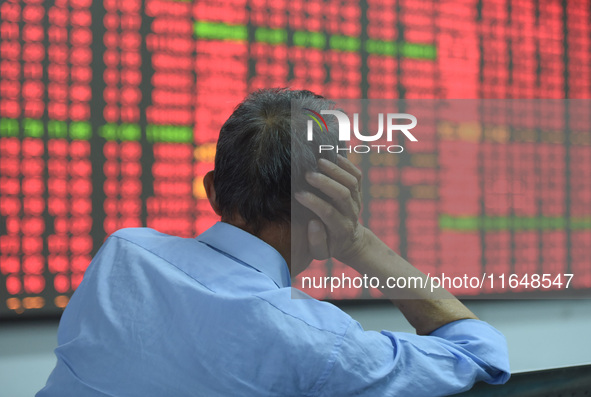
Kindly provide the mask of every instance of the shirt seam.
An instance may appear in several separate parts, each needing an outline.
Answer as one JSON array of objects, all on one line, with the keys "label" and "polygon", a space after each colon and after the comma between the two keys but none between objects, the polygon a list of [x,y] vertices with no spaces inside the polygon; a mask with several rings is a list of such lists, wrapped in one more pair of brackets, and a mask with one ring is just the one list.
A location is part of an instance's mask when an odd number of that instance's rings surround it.
[{"label": "shirt seam", "polygon": [[58,360],[60,360],[67,369],[79,383],[92,390],[100,393],[106,396],[115,397],[115,395],[111,394],[92,386],[83,380],[74,370],[70,364],[60,351],[56,349],[55,353]]},{"label": "shirt seam", "polygon": [[353,318],[349,317],[347,326],[342,334],[326,329],[320,328],[309,323],[303,319],[285,311],[266,299],[257,295],[254,295],[276,309],[284,314],[296,319],[317,330],[330,333],[338,337],[333,346],[333,350],[327,362],[325,369],[309,392],[305,394],[308,396],[315,396],[325,384],[334,367],[339,350],[344,340],[344,337],[353,323]]},{"label": "shirt seam", "polygon": [[145,247],[144,247],[133,241],[123,237],[116,235],[112,235],[109,237],[119,239],[135,245],[145,251],[148,252],[164,261],[184,274],[211,292],[215,293],[217,292],[211,289],[182,269],[177,266],[173,263],[167,259]]},{"label": "shirt seam", "polygon": [[300,321],[309,326],[320,331],[321,331],[327,332],[338,336],[342,336],[337,332],[336,332],[323,328],[313,325],[309,323],[300,317],[294,315],[278,307],[273,303],[263,297],[260,296],[255,294],[254,296],[257,298],[262,300],[284,314],[289,316]]},{"label": "shirt seam", "polygon": [[312,396],[313,395],[317,395],[325,385],[328,378],[330,374],[333,370],[336,362],[337,357],[344,340],[344,338],[347,333],[353,322],[351,317],[343,334],[339,336],[333,347],[333,352],[328,360],[326,368],[323,374],[319,378],[315,385],[310,392]]}]

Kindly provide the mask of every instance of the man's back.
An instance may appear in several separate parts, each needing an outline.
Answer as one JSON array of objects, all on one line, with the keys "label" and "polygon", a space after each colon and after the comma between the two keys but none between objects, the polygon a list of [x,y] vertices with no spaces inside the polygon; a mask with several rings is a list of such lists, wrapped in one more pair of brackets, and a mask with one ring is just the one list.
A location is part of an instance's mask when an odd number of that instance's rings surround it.
[{"label": "man's back", "polygon": [[486,324],[475,320],[464,320],[441,327],[432,337],[388,332],[366,332],[350,317],[332,305],[311,299],[293,299],[288,267],[281,255],[260,239],[233,226],[220,222],[196,239],[185,239],[164,235],[149,229],[124,229],[112,235],[98,253],[63,315],[58,336],[58,364],[39,396],[191,396],[242,395],[246,396],[329,395],[442,395],[467,388],[476,380],[502,383],[508,376],[503,336]]}]

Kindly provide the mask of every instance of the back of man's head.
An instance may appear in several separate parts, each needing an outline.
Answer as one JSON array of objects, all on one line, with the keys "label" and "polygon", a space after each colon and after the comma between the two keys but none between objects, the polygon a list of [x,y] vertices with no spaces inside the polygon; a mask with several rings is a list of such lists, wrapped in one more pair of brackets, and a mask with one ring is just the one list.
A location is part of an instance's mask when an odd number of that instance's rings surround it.
[{"label": "back of man's head", "polygon": [[[326,133],[314,133],[314,141],[308,142],[306,138],[307,116],[300,111],[292,113],[292,103],[296,109],[306,108],[319,112],[324,109],[334,108],[334,104],[320,96],[305,90],[275,89],[259,90],[247,96],[243,102],[239,104],[221,129],[217,145],[215,161],[214,186],[218,206],[222,214],[222,219],[232,220],[238,214],[252,230],[256,234],[261,227],[270,222],[290,223],[292,192],[291,185],[293,180],[297,190],[308,186],[304,180],[304,172],[316,169],[316,162],[321,156],[318,152],[319,144],[336,144],[336,134]],[[336,154],[323,154],[322,157],[336,162]],[[328,130],[336,131],[335,127]]]}]

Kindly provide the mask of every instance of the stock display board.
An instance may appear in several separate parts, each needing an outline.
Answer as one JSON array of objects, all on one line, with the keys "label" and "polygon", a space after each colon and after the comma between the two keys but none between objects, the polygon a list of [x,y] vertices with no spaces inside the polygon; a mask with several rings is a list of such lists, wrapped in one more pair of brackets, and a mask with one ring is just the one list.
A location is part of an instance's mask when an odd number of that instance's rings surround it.
[{"label": "stock display board", "polygon": [[[7,0],[0,4],[0,316],[59,313],[66,305],[95,252],[110,233],[122,227],[147,226],[171,234],[190,238],[216,222],[202,188],[202,176],[212,168],[218,130],[235,105],[249,92],[261,87],[284,86],[309,89],[330,98],[589,98],[591,94],[591,6],[589,0],[532,1],[516,0],[409,1],[401,0],[276,1],[266,0],[193,1],[155,0],[55,0]],[[480,239],[494,249],[477,254],[484,266],[509,266],[523,259],[538,269],[547,261],[582,267],[589,262],[591,199],[591,151],[589,130],[575,131],[576,142],[544,137],[535,121],[524,121],[522,135],[491,139],[457,134],[454,126],[439,128],[427,152],[410,153],[409,161],[381,172],[379,165],[365,170],[372,200],[365,215],[370,227],[412,261],[453,261],[453,253],[429,250],[436,245],[459,249]],[[517,233],[503,221],[490,231],[473,219],[485,216],[472,209],[444,208],[445,197],[458,193],[459,183],[438,170],[488,167],[492,170],[510,160],[532,173],[541,163],[551,175],[530,214],[522,214],[537,226]],[[477,157],[439,156],[441,147],[452,142],[482,147]],[[318,275],[341,271],[338,263],[316,264],[310,271]],[[577,288],[591,288],[589,271],[578,278]],[[487,185],[471,196],[473,205],[487,195]],[[401,220],[397,223],[383,223],[380,212]],[[403,203],[397,198],[403,184],[410,191]],[[491,215],[503,219],[511,211],[502,207]],[[589,111],[582,109],[577,114],[588,127]],[[504,187],[493,186],[491,195]],[[544,217],[555,219],[549,227]],[[544,202],[563,202],[554,207]]]},{"label": "stock display board", "polygon": [[[420,269],[457,295],[467,298],[565,298],[588,297],[591,285],[591,168],[590,99],[539,99],[353,100],[340,99],[339,104],[347,117],[362,120],[363,129],[353,128],[356,136],[351,138],[348,146],[337,147],[364,172],[361,220],[384,242]],[[383,282],[373,289],[371,280],[333,259],[328,265],[316,261],[296,282],[310,295],[340,299],[380,297],[382,292],[397,293]],[[418,124],[397,137],[385,139],[384,115],[401,109],[418,120]],[[334,150],[332,145],[323,145],[327,151]]]}]

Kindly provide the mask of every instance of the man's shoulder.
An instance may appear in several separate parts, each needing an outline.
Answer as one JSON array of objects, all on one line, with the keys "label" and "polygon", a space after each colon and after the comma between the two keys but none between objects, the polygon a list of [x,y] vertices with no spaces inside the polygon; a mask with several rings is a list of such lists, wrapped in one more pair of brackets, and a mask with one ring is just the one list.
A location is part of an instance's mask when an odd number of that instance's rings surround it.
[{"label": "man's shoulder", "polygon": [[180,237],[169,235],[147,227],[132,227],[128,228],[123,228],[116,231],[109,236],[109,238],[117,238],[125,240],[134,243],[140,244],[147,239],[181,239]]},{"label": "man's shoulder", "polygon": [[97,257],[112,256],[129,258],[125,261],[141,262],[143,266],[165,262],[186,271],[200,258],[204,260],[215,258],[219,260],[219,255],[194,238],[184,238],[165,234],[149,228],[125,228],[117,231],[110,235],[101,248],[101,252],[97,253]]},{"label": "man's shoulder", "polygon": [[173,251],[182,247],[193,248],[201,246],[198,241],[193,238],[187,238],[169,235],[147,227],[139,227],[135,228],[124,228],[118,230],[109,236],[106,243],[110,240],[124,241],[129,247],[141,249],[152,252]]},{"label": "man's shoulder", "polygon": [[310,327],[322,331],[326,331],[342,337],[353,320],[349,315],[336,306],[331,303],[317,300],[309,296],[296,288],[291,287],[289,288],[282,288],[277,290],[267,291],[257,294],[256,297],[266,302],[270,307],[270,311],[275,313],[281,317],[287,316],[300,321],[306,327]]},{"label": "man's shoulder", "polygon": [[[295,321],[305,328],[309,327],[318,331],[326,331],[340,336],[345,332],[352,320],[350,316],[333,304],[317,300],[294,288],[267,288],[268,277],[258,271],[253,272],[251,268],[240,264],[226,255],[221,254],[195,238],[184,238],[165,234],[149,228],[125,228],[114,232],[109,238],[105,245],[111,247],[112,254],[121,258],[129,256],[128,262],[140,261],[143,268],[153,261],[149,258],[163,260],[182,270],[184,274],[204,282],[218,292],[227,297],[223,291],[229,292],[227,288],[222,288],[219,282],[211,283],[207,281],[211,278],[225,280],[224,284],[232,285],[231,296],[249,297],[250,307],[244,311],[255,317],[267,316],[269,323],[282,324],[289,318],[288,322]],[[263,290],[258,284],[265,282]]]}]

